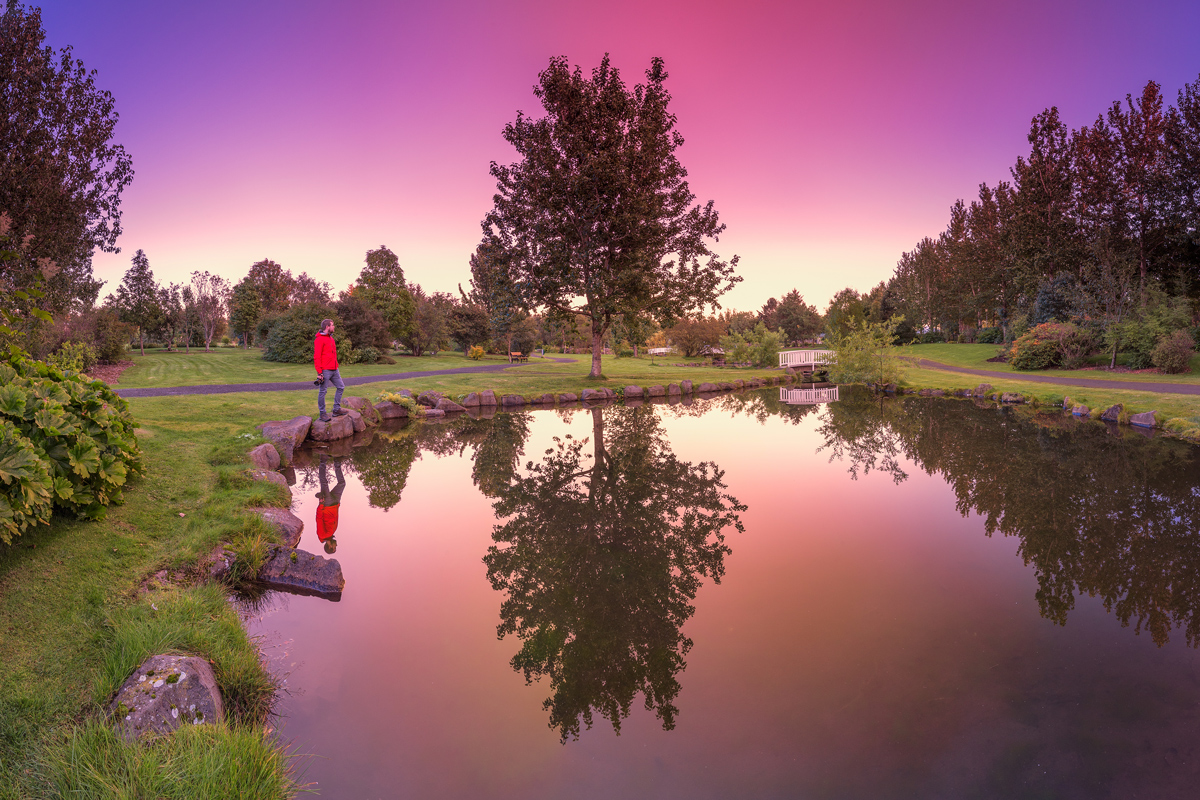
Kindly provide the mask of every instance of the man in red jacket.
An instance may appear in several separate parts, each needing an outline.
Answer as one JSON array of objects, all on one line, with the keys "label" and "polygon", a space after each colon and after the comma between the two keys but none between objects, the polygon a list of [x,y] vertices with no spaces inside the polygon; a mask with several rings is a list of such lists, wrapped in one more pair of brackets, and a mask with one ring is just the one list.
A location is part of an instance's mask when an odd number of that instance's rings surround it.
[{"label": "man in red jacket", "polygon": [[335,342],[332,336],[334,325],[332,320],[326,319],[321,322],[321,327],[315,338],[314,347],[314,364],[319,382],[318,400],[319,416],[320,421],[328,422],[333,418],[326,413],[325,400],[327,388],[331,383],[336,388],[333,406],[333,416],[342,416],[346,413],[340,406],[344,385],[340,375]]},{"label": "man in red jacket", "polygon": [[328,456],[321,454],[319,464],[319,480],[321,492],[317,494],[318,503],[316,514],[317,535],[327,553],[332,554],[336,553],[337,543],[334,537],[338,528],[340,503],[341,496],[346,484],[341,467],[341,459],[334,458],[334,469],[337,482],[333,489],[329,488],[326,469]]}]

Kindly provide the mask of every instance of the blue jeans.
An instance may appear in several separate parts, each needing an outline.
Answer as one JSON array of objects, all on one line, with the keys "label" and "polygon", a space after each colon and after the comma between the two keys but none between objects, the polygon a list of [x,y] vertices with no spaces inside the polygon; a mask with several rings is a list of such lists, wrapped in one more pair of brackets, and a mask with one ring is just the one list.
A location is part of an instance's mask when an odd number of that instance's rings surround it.
[{"label": "blue jeans", "polygon": [[327,370],[322,371],[322,382],[318,391],[318,404],[319,412],[322,416],[326,413],[325,404],[325,400],[327,388],[331,383],[336,389],[334,397],[333,408],[335,411],[340,409],[340,404],[344,389],[344,384],[341,378],[339,370]]}]

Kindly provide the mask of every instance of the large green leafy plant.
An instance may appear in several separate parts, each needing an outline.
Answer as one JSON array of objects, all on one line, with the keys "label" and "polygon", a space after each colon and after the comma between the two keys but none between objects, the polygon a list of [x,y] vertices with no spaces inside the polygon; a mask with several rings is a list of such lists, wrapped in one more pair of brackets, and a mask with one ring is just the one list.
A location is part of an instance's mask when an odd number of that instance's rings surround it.
[{"label": "large green leafy plant", "polygon": [[0,361],[0,541],[7,543],[33,525],[47,521],[55,510],[69,511],[84,519],[102,520],[109,505],[122,503],[122,488],[131,475],[141,473],[141,462],[132,420],[125,402],[101,381],[86,381],[82,376],[30,360],[14,349]]}]

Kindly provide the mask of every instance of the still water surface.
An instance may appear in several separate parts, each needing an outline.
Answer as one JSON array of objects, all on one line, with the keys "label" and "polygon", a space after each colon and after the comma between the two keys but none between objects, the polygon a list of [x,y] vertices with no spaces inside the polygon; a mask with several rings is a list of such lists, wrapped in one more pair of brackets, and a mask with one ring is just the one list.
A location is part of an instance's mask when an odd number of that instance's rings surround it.
[{"label": "still water surface", "polygon": [[[330,492],[343,476],[335,542],[347,583],[340,602],[270,593],[249,621],[288,688],[279,708],[281,734],[304,759],[304,776],[326,798],[508,798],[1068,798],[1195,797],[1200,776],[1200,539],[1200,460],[1192,447],[1019,409],[984,408],[967,401],[910,398],[882,400],[843,389],[839,403],[788,407],[770,390],[676,406],[533,412],[412,426],[381,435],[323,468]],[[296,511],[307,523],[300,548],[322,553],[316,522],[321,470],[315,457],[297,470]]]}]

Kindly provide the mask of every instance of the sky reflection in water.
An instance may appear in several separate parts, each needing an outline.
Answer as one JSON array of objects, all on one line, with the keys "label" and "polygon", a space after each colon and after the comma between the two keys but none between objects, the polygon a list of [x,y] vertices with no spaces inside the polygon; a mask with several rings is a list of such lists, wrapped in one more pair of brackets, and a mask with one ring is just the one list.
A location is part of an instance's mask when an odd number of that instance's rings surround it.
[{"label": "sky reflection in water", "polygon": [[[281,704],[283,734],[302,753],[315,753],[305,773],[327,797],[1007,797],[1037,794],[1059,797],[1191,796],[1197,765],[1195,711],[1200,704],[1195,613],[1200,601],[1196,451],[1188,446],[1065,423],[1058,417],[935,399],[878,400],[847,390],[830,406],[786,406],[767,390],[679,407],[538,412],[407,428],[356,449],[342,465],[347,479],[336,538],[347,584],[340,603],[274,594],[253,624],[293,691]],[[307,523],[301,548],[318,553],[316,469],[298,469],[297,512]]]}]

